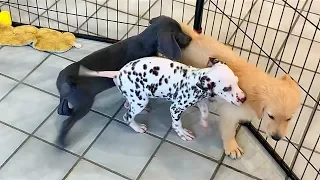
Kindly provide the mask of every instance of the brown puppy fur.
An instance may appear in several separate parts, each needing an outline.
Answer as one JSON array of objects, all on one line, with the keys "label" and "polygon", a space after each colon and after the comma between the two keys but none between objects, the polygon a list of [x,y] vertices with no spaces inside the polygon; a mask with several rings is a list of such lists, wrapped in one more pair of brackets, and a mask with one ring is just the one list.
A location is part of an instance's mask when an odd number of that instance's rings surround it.
[{"label": "brown puppy fur", "polygon": [[279,78],[272,77],[246,61],[237,55],[228,47],[209,36],[197,33],[188,25],[181,23],[180,24],[185,33],[192,37],[192,41],[188,47],[182,50],[182,63],[199,68],[205,68],[208,64],[209,57],[214,57],[226,63],[234,72],[239,79],[239,86],[245,93],[247,97],[247,101],[243,105],[239,107],[220,101],[218,107],[219,107],[218,112],[221,119],[221,134],[226,154],[231,156],[233,158],[240,158],[243,152],[235,140],[235,129],[239,120],[258,120],[262,118],[266,125],[267,134],[277,141],[286,135],[290,120],[297,110],[300,104],[300,92],[299,87],[295,81],[288,75],[285,75]]}]

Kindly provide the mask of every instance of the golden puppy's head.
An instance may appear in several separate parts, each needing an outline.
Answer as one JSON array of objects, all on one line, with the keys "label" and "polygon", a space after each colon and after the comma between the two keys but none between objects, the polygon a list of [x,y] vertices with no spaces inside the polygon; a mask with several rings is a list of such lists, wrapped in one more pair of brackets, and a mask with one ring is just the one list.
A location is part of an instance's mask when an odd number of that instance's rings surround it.
[{"label": "golden puppy's head", "polygon": [[253,95],[251,99],[250,99],[252,107],[256,113],[258,117],[263,120],[266,127],[267,134],[277,141],[283,138],[287,133],[288,126],[293,116],[296,112],[300,104],[300,92],[298,84],[287,74],[279,78],[273,78],[271,82],[262,85],[258,87],[254,87],[252,91]]}]

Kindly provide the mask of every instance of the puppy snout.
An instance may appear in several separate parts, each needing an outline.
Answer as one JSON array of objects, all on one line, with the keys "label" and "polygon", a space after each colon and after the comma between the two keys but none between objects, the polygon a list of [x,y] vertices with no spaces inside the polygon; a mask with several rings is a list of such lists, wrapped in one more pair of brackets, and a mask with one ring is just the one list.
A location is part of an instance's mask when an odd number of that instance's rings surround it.
[{"label": "puppy snout", "polygon": [[275,134],[276,135],[272,135],[271,138],[276,141],[278,141],[282,139],[283,138],[279,135]]},{"label": "puppy snout", "polygon": [[241,101],[239,102],[244,103],[246,101],[246,97],[245,96],[241,98],[238,97],[238,101]]}]

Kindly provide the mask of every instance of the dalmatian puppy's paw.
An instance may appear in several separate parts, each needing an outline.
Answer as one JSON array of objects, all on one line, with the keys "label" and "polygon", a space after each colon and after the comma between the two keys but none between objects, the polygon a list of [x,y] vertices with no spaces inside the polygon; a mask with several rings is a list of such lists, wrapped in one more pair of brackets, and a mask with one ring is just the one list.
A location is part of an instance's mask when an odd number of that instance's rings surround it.
[{"label": "dalmatian puppy's paw", "polygon": [[224,146],[225,154],[229,156],[233,159],[240,159],[241,157],[244,153],[240,146],[238,144],[235,139],[232,139],[232,140],[226,143],[224,143]]},{"label": "dalmatian puppy's paw", "polygon": [[190,141],[194,139],[195,137],[193,133],[192,131],[191,133],[191,131],[184,128],[178,128],[180,129],[175,129],[176,132],[181,139],[185,141]]},{"label": "dalmatian puppy's paw", "polygon": [[145,133],[147,130],[147,126],[144,124],[139,124],[134,121],[132,121],[129,125],[132,129],[139,133]]}]

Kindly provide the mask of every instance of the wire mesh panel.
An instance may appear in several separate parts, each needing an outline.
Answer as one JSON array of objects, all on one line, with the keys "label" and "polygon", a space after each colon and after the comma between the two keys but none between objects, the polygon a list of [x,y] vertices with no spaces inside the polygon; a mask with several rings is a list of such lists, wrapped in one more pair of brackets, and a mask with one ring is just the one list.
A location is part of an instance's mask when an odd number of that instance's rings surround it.
[{"label": "wire mesh panel", "polygon": [[139,33],[145,29],[148,25],[150,18],[162,15],[166,15],[178,20],[185,22],[190,22],[194,16],[195,6],[194,0],[137,0],[10,0],[8,1],[0,1],[1,9],[4,10],[9,10],[13,15],[13,21],[25,24],[29,24],[42,27],[47,27],[60,30],[108,38],[112,39],[121,40]]},{"label": "wire mesh panel", "polygon": [[[279,77],[288,72],[299,84],[301,88],[301,105],[293,121],[286,138],[276,143],[267,137],[265,131],[265,121],[253,124],[265,141],[293,171],[299,179],[319,179],[320,155],[319,131],[320,127],[320,109],[319,105],[320,73],[319,63],[320,55],[320,35],[319,31],[320,13],[320,1],[314,0],[204,0],[202,23],[203,33],[207,34],[232,47],[234,51],[261,69],[275,77]],[[121,40],[140,33],[148,26],[148,22],[151,18],[161,15],[166,15],[183,22],[193,25],[196,6],[196,0],[5,0],[0,0],[0,9],[10,11],[14,22],[50,28],[88,35],[89,36]]]},{"label": "wire mesh panel", "polygon": [[276,143],[271,139],[266,137],[266,124],[262,121],[253,125],[278,154],[296,175],[300,179],[317,179],[320,167],[319,140],[320,119],[319,104],[320,75],[319,64],[320,55],[317,51],[320,49],[319,38],[319,22],[320,14],[319,2],[314,0],[299,1],[263,0],[211,0],[205,9],[203,15],[202,25],[204,33],[212,36],[232,47],[241,56],[247,59],[261,69],[275,77],[279,77],[288,72],[300,85],[302,94],[301,99],[302,103],[293,120],[292,126],[289,130],[288,135],[285,139]]}]

